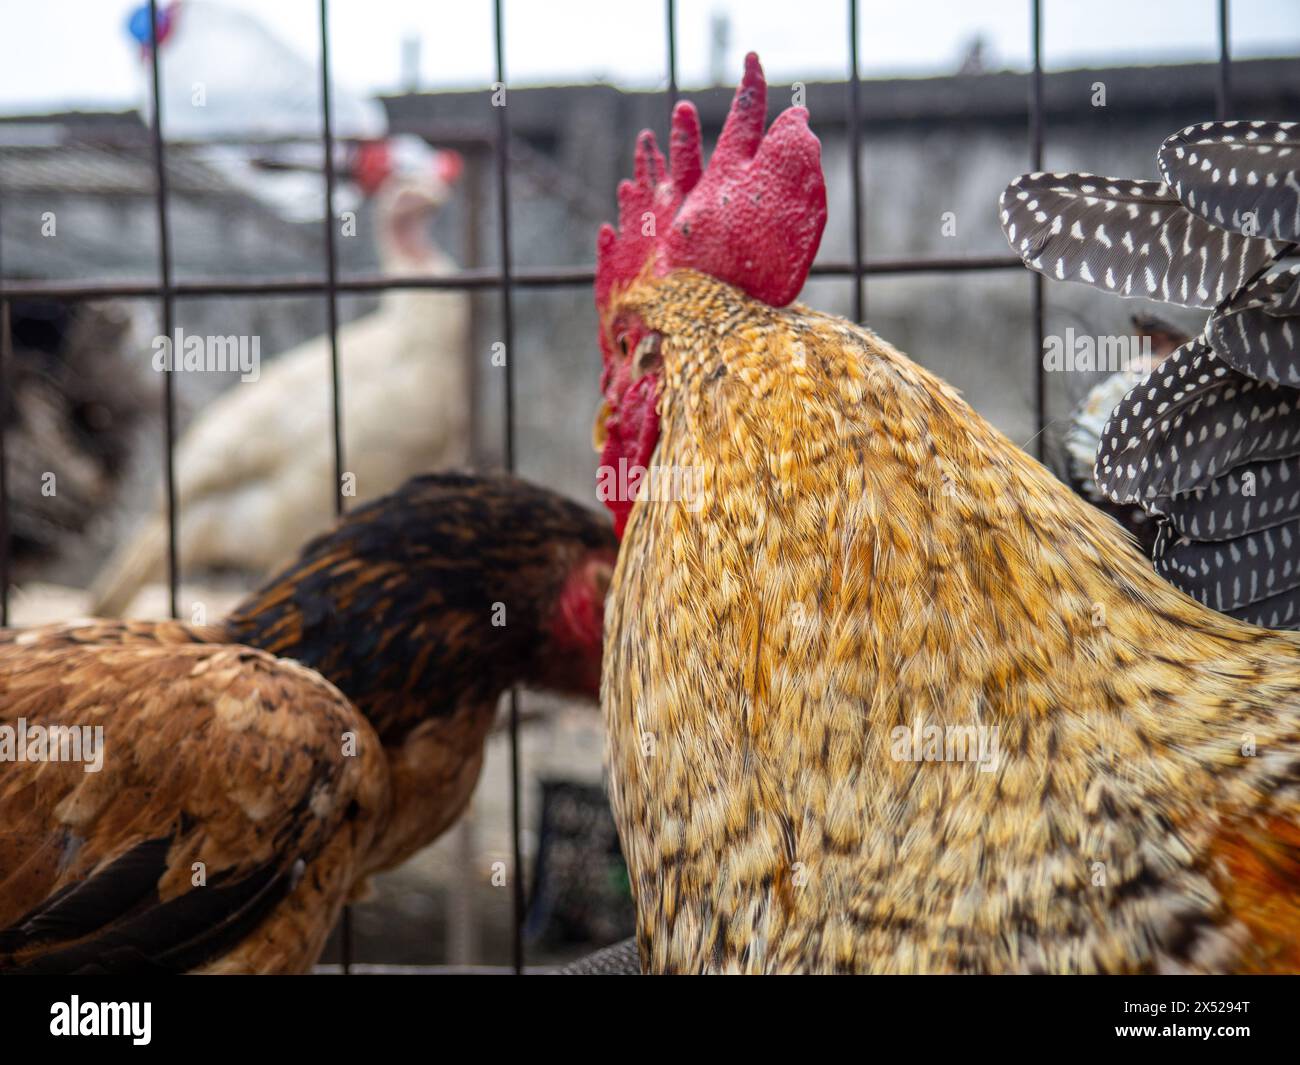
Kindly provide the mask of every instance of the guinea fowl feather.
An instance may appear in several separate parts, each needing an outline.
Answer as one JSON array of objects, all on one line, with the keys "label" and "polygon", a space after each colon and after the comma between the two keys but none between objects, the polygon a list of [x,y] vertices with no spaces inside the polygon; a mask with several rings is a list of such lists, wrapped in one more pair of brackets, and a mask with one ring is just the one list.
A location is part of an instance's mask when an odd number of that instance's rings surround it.
[{"label": "guinea fowl feather", "polygon": [[1168,578],[1178,577],[1178,585],[1201,602],[1219,611],[1236,615],[1241,609],[1300,587],[1300,518],[1219,541],[1188,540],[1168,526],[1162,529],[1153,553],[1157,571]]},{"label": "guinea fowl feather", "polygon": [[1279,246],[1218,229],[1187,210],[1168,186],[1158,182],[1111,178],[1085,173],[1036,173],[1021,176],[1009,184],[1000,199],[1000,219],[1008,241],[1029,267],[1055,280],[1079,281],[1119,296],[1149,298],[1185,307],[1212,307],[1234,292],[1276,256]]},{"label": "guinea fowl feather", "polygon": [[[1114,502],[1137,502],[1160,523],[1151,551],[1158,572],[1200,601],[1244,620],[1289,626],[1300,623],[1292,601],[1290,523],[1296,518],[1298,496],[1291,483],[1300,447],[1300,267],[1277,262],[1295,251],[1300,219],[1295,123],[1227,121],[1193,125],[1166,139],[1156,157],[1166,185],[1108,179],[1111,190],[1157,190],[1169,231],[1181,234],[1182,244],[1167,239],[1158,268],[1183,279],[1174,285],[1120,286],[1121,295],[1146,295],[1166,302],[1213,307],[1204,331],[1130,389],[1107,422],[1097,448],[1096,483]],[[1050,261],[1028,253],[1054,237],[1059,225],[1045,213],[1028,215],[1020,194],[1024,185],[1039,182],[1042,175],[1028,175],[1010,184],[1003,197],[1003,230],[1030,267],[1053,277]],[[1100,229],[1091,234],[1075,230],[1081,243],[1066,253],[1082,263],[1107,253],[1113,245]],[[1092,175],[1053,175],[1054,194],[1071,201],[1098,182]],[[1185,299],[1194,288],[1203,299]]]},{"label": "guinea fowl feather", "polygon": [[1161,502],[1161,515],[1166,518],[1168,527],[1181,537],[1204,543],[1231,540],[1240,535],[1274,527],[1300,517],[1300,455],[1291,455],[1281,459],[1245,463],[1211,481],[1203,488],[1169,497]]},{"label": "guinea fowl feather", "polygon": [[1212,314],[1206,329],[1206,338],[1217,356],[1238,371],[1256,380],[1300,388],[1300,297],[1300,265],[1268,274],[1245,286]]},{"label": "guinea fowl feather", "polygon": [[1203,338],[1193,338],[1127,394],[1108,420],[1097,456],[1096,483],[1115,501],[1144,503],[1152,512],[1162,513],[1163,498],[1202,489],[1215,478],[1246,462],[1300,455],[1300,421],[1297,417],[1295,392],[1242,375],[1220,360]]},{"label": "guinea fowl feather", "polygon": [[1156,155],[1162,176],[1185,207],[1220,228],[1255,237],[1284,241],[1300,241],[1300,124],[1289,122],[1249,121],[1218,121],[1189,126],[1167,138]]}]

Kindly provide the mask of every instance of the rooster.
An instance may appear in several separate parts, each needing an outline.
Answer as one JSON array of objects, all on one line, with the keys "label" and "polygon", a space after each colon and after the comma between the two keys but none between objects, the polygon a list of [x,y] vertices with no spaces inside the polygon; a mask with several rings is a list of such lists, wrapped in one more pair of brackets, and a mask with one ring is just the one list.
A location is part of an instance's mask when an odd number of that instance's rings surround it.
[{"label": "rooster", "polygon": [[[178,558],[183,573],[198,568],[231,568],[263,574],[286,561],[304,540],[328,527],[333,515],[329,338],[318,337],[276,358],[257,382],[232,386],[203,411],[179,441],[175,457],[178,515]],[[470,417],[469,344],[469,298],[466,293],[434,290],[394,290],[384,293],[379,309],[339,329],[344,454],[359,500],[384,494],[421,469],[460,465],[467,460]],[[389,277],[453,273],[456,264],[426,237],[430,217],[444,204],[461,165],[455,153],[440,153],[435,174],[418,178],[398,172],[381,187],[377,206],[381,266]],[[164,578],[167,554],[167,523],[158,507],[108,561],[92,587],[90,613],[103,616],[123,615],[144,583]]]},{"label": "rooster", "polygon": [[1012,972],[1297,971],[1300,959],[1300,641],[1212,613],[1159,578],[1120,529],[984,421],[948,386],[865,328],[796,304],[827,217],[819,146],[802,108],[787,109],[764,135],[766,90],[757,57],[751,55],[710,163],[703,168],[698,115],[688,103],[674,110],[669,170],[648,132],[639,139],[634,181],[619,188],[620,227],[600,231],[595,291],[604,374],[596,434],[607,488],[610,469],[626,471],[606,497],[622,539],[607,606],[602,693],[611,797],[635,898],[640,959],[648,972]]},{"label": "rooster", "polygon": [[[0,783],[0,971],[39,972],[161,970],[302,972],[316,960],[345,900],[363,891],[365,878],[400,863],[452,825],[471,797],[500,694],[515,683],[594,698],[598,686],[603,602],[616,544],[607,522],[585,509],[516,479],[440,475],[415,478],[394,494],[357,509],[219,624],[198,627],[174,622],[106,621],[6,631],[0,636],[0,755],[9,761]],[[31,745],[38,735],[37,759],[55,728],[90,730],[102,725],[98,765],[32,760]]]},{"label": "rooster", "polygon": [[1279,263],[1300,241],[1300,170],[1289,160],[1300,147],[1300,127],[1293,123],[1228,121],[1191,126],[1169,137],[1156,155],[1164,182],[1097,177],[1090,174],[1030,174],[1014,180],[1001,197],[1001,218],[1010,242],[1030,267],[1056,279],[1081,281],[1122,296],[1140,296],[1187,307],[1212,308],[1206,327],[1110,403],[1113,410],[1093,451],[1098,487],[1117,504],[1139,504],[1159,525],[1152,552],[1159,573],[1199,601],[1243,620],[1276,628],[1300,625],[1300,388],[1300,265]]}]

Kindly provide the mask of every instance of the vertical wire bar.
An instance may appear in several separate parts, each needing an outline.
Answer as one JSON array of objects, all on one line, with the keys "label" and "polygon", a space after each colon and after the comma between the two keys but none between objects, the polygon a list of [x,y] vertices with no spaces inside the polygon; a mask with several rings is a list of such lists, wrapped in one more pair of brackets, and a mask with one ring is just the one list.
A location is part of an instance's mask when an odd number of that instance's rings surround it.
[{"label": "vertical wire bar", "polygon": [[[509,128],[507,114],[508,97],[503,97],[501,106],[497,107],[496,157],[503,341],[506,350],[504,392],[504,459],[507,472],[514,473],[516,465],[514,422],[514,358],[513,283],[511,265],[509,172]],[[513,686],[509,693],[509,715],[512,861],[514,873],[512,880],[512,962],[516,975],[522,975],[524,965],[523,928],[525,905],[525,893],[521,819],[521,779],[518,690]],[[495,81],[502,91],[506,88],[503,0],[494,0]]]},{"label": "vertical wire bar", "polygon": [[[1036,414],[1035,433],[1036,454],[1041,462],[1045,457],[1046,401],[1046,374],[1042,356],[1044,337],[1044,278],[1036,272],[1031,275],[1031,302],[1034,336],[1035,410]],[[1043,168],[1043,87],[1042,54],[1042,0],[1031,0],[1031,30],[1033,65],[1031,80],[1030,119],[1030,136],[1031,170],[1037,172]]]},{"label": "vertical wire bar", "polygon": [[[0,231],[0,627],[9,625],[10,534],[6,442],[10,401],[8,372],[12,362],[11,342],[12,338],[11,303],[4,293],[3,237]],[[2,219],[3,195],[0,195],[0,219]]]},{"label": "vertical wire bar", "polygon": [[668,79],[667,94],[669,117],[669,129],[671,134],[671,117],[678,101],[676,43],[676,5],[675,0],[666,0],[665,7],[667,45],[667,75]]},{"label": "vertical wire bar", "polygon": [[[153,110],[152,139],[159,248],[159,261],[163,334],[170,345],[174,338],[174,301],[168,207],[168,191],[164,149],[157,0],[149,0],[151,27],[150,45],[151,93]],[[168,597],[170,618],[178,618],[178,588],[179,584],[177,510],[174,459],[175,429],[175,404],[173,364],[177,353],[172,347],[172,363],[163,370],[164,473],[168,534]]]},{"label": "vertical wire bar", "polygon": [[858,38],[859,9],[858,0],[848,0],[849,28],[849,79],[848,92],[849,146],[852,158],[851,170],[853,222],[853,298],[854,320],[860,324],[865,320],[864,235],[860,116],[860,96]]},{"label": "vertical wire bar", "polygon": [[[334,484],[333,499],[335,516],[341,516],[344,510],[342,482],[344,467],[342,428],[340,365],[338,342],[337,252],[334,219],[334,195],[335,181],[331,99],[330,48],[328,22],[328,0],[319,0],[318,10],[319,22],[321,117],[324,160],[324,231],[326,254],[326,295],[328,331],[330,346],[330,374]],[[340,934],[341,945],[340,958],[343,975],[351,974],[353,951],[352,907],[345,904],[341,913]]]},{"label": "vertical wire bar", "polygon": [[326,273],[328,327],[330,342],[332,425],[334,464],[334,503],[336,515],[342,515],[344,508],[342,482],[344,467],[340,365],[338,341],[338,272],[334,209],[335,171],[334,166],[334,142],[332,126],[330,55],[328,23],[328,0],[319,0],[321,105],[324,170]]},{"label": "vertical wire bar", "polygon": [[1229,0],[1218,0],[1218,22],[1219,48],[1218,76],[1216,96],[1216,117],[1220,120],[1227,119],[1231,108],[1231,67],[1229,25]]},{"label": "vertical wire bar", "polygon": [[[8,478],[6,440],[9,418],[5,417],[0,427],[0,627],[9,625],[10,545]],[[12,353],[11,302],[6,298],[0,295],[0,414],[7,414],[10,401],[8,370],[12,364]]]}]

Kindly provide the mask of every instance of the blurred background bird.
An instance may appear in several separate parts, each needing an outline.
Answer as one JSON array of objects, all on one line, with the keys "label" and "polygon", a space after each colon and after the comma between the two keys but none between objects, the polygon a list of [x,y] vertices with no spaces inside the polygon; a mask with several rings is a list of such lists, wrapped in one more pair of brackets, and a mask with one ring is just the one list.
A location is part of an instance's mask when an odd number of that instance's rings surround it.
[{"label": "blurred background bird", "polygon": [[1093,449],[1097,486],[1116,506],[1141,506],[1157,531],[1149,547],[1161,575],[1203,603],[1243,620],[1275,628],[1300,628],[1300,281],[1300,264],[1288,261],[1300,239],[1300,172],[1292,160],[1300,145],[1300,127],[1293,123],[1231,121],[1196,125],[1169,136],[1156,155],[1163,183],[1067,173],[1027,175],[1010,184],[1002,198],[1002,224],[1012,245],[1030,267],[1056,279],[1080,281],[1122,295],[1211,310],[1203,333],[1186,340],[1161,367],[1150,369],[1107,398],[1114,402]]},{"label": "blurred background bird", "polygon": [[[636,902],[641,961],[649,972],[1173,972],[1300,971],[1300,642],[1208,611],[1158,577],[1124,532],[983,420],[950,387],[861,326],[791,303],[803,286],[827,217],[819,147],[802,108],[787,109],[764,134],[767,87],[753,54],[706,170],[695,108],[675,109],[670,170],[647,131],[638,142],[634,180],[620,186],[620,227],[600,231],[596,283],[604,401],[595,429],[602,470],[648,470],[637,485],[606,494],[622,541],[608,601],[602,700],[609,736],[610,791]],[[1241,271],[1240,259],[1216,258],[1210,271]]]},{"label": "blurred background bird", "polygon": [[1155,367],[1187,339],[1185,332],[1153,315],[1135,313],[1130,320],[1135,334],[1149,353],[1133,359],[1131,365],[1108,374],[1090,388],[1082,400],[1071,413],[1062,441],[1066,461],[1065,480],[1081,495],[1095,506],[1112,516],[1132,534],[1144,550],[1150,550],[1156,540],[1157,526],[1145,510],[1137,504],[1112,502],[1097,485],[1095,478],[1095,458],[1102,431],[1117,403]]},{"label": "blurred background bird", "polygon": [[[299,544],[328,525],[334,513],[329,337],[320,336],[275,358],[257,380],[235,384],[202,411],[176,444],[175,471],[179,513],[178,554],[183,574],[228,568],[260,575],[288,559]],[[387,493],[418,470],[459,465],[468,460],[470,423],[469,294],[427,289],[386,289],[377,310],[341,327],[338,334],[344,456],[357,500]],[[431,238],[428,227],[462,171],[456,152],[433,152],[420,172],[394,166],[382,143],[363,155],[357,166],[363,180],[377,186],[378,241],[382,270],[394,278],[447,274],[457,265]],[[93,583],[89,613],[105,616],[125,615],[143,584],[163,578],[167,555],[166,513],[159,506],[128,534]]]},{"label": "blurred background bird", "polygon": [[5,631],[0,639],[0,747],[53,726],[102,725],[102,766],[92,773],[76,762],[11,764],[0,787],[0,971],[132,971],[142,969],[265,972],[303,971],[315,962],[345,898],[362,893],[365,878],[403,861],[452,825],[471,797],[501,693],[517,684],[594,699],[599,681],[603,604],[616,544],[605,518],[513,477],[422,476],[346,517],[220,623],[201,627],[174,622],[98,621]]},{"label": "blurred background bird", "polygon": [[45,300],[23,300],[12,303],[13,354],[1,412],[9,484],[34,486],[39,491],[11,493],[8,502],[9,549],[14,570],[20,581],[34,576],[51,560],[80,549],[82,537],[113,499],[148,406],[136,355],[146,343],[138,309],[126,303],[96,302],[72,306]]}]

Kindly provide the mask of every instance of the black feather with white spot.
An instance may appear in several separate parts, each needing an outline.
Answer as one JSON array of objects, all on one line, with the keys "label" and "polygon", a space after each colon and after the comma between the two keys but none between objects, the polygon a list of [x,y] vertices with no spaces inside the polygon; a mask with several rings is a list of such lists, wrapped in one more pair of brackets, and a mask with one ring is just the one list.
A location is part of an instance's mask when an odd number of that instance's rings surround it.
[{"label": "black feather with white spot", "polygon": [[1116,179],[1087,174],[1036,173],[1020,176],[1005,189],[1000,200],[1000,219],[1010,245],[1028,266],[1052,279],[1078,281],[1121,296],[1149,298],[1188,307],[1213,307],[1229,297],[1278,255],[1279,246],[1217,228],[1189,212],[1166,184],[1158,182]]},{"label": "black feather with white spot", "polygon": [[1102,178],[1085,174],[1031,174],[1014,181],[1001,196],[1001,220],[1009,242],[1029,267],[1055,279],[1081,281],[1122,296],[1140,296],[1180,305],[1215,308],[1203,334],[1179,348],[1120,400],[1100,436],[1095,473],[1097,487],[1117,503],[1138,503],[1160,523],[1153,554],[1158,572],[1206,605],[1244,620],[1271,627],[1300,627],[1300,267],[1276,268],[1277,258],[1294,252],[1300,231],[1300,123],[1228,122],[1192,126],[1167,139],[1157,157],[1165,183]]},{"label": "black feather with white spot", "polygon": [[1179,536],[1200,541],[1224,541],[1300,518],[1300,454],[1283,458],[1245,464],[1213,480],[1205,488],[1171,497],[1161,503],[1162,511]]},{"label": "black feather with white spot", "polygon": [[1157,156],[1160,171],[1178,198],[1189,210],[1220,228],[1251,236],[1286,241],[1300,241],[1300,124],[1290,122],[1224,121],[1192,125],[1166,139]]},{"label": "black feather with white spot", "polygon": [[1168,525],[1162,527],[1153,552],[1156,570],[1182,590],[1207,606],[1226,613],[1234,613],[1300,588],[1300,519],[1226,541],[1202,542],[1181,537]]},{"label": "black feather with white spot", "polygon": [[1260,278],[1243,289],[1211,315],[1206,334],[1215,354],[1237,370],[1253,378],[1300,388],[1300,266],[1293,266]]},{"label": "black feather with white spot", "polygon": [[1165,513],[1162,499],[1206,487],[1214,478],[1247,462],[1282,458],[1300,453],[1300,418],[1295,417],[1297,396],[1292,390],[1247,378],[1218,359],[1203,338],[1195,338],[1172,353],[1162,364],[1123,398],[1102,432],[1095,473],[1098,486],[1116,503],[1139,502],[1152,513]]},{"label": "black feather with white spot", "polygon": [[1268,597],[1231,611],[1225,612],[1241,621],[1270,629],[1293,629],[1300,628],[1300,588],[1293,587],[1276,595]]}]

